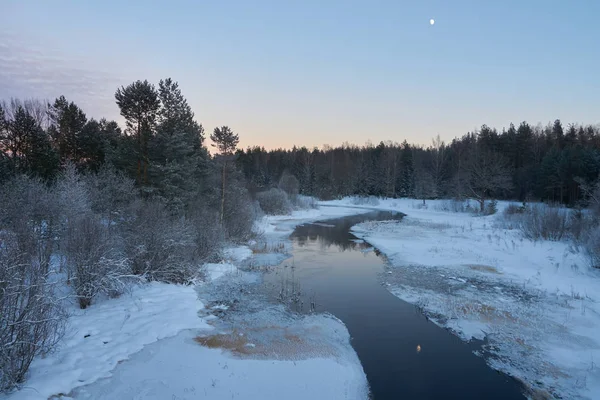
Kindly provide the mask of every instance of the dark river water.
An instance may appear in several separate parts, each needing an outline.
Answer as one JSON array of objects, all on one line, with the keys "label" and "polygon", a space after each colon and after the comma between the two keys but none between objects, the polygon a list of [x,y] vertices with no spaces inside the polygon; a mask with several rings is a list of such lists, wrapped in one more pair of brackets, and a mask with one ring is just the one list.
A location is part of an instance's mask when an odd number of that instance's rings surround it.
[{"label": "dark river water", "polygon": [[293,244],[292,257],[266,277],[272,286],[296,297],[296,311],[309,312],[313,307],[318,312],[329,312],[343,321],[350,332],[352,344],[360,359],[369,382],[373,399],[523,399],[523,388],[517,381],[488,367],[483,359],[472,353],[480,344],[463,342],[457,337],[427,320],[414,306],[395,297],[382,284],[382,274],[385,270],[385,259],[349,232],[350,227],[365,220],[380,220],[401,219],[401,214],[386,212],[374,212],[367,214],[341,218],[297,227],[291,237]]}]

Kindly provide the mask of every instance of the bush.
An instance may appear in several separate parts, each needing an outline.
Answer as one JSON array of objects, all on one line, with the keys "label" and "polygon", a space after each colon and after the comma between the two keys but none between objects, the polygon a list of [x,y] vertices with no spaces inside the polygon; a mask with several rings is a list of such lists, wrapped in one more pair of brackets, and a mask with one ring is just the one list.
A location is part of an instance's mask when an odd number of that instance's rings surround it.
[{"label": "bush", "polygon": [[485,215],[492,215],[497,213],[497,204],[498,204],[497,200],[493,199],[486,204],[484,212]]},{"label": "bush", "polygon": [[590,265],[595,268],[600,268],[600,227],[596,226],[590,229],[587,233],[583,245],[584,249],[589,261]]},{"label": "bush", "polygon": [[108,227],[92,214],[87,214],[76,219],[68,221],[64,239],[63,253],[66,257],[66,263],[72,282],[73,289],[77,297],[81,309],[88,308],[97,294],[102,293],[113,296],[123,293],[128,286],[132,278],[127,258],[118,251],[117,241],[115,237],[110,235]]},{"label": "bush", "polygon": [[523,214],[526,210],[527,209],[525,203],[522,204],[524,205],[519,206],[513,203],[511,203],[503,210],[504,215],[510,215]]},{"label": "bush", "polygon": [[468,200],[461,200],[454,199],[450,200],[446,200],[437,205],[435,208],[439,211],[459,213],[471,212],[475,213],[476,211],[470,204]]},{"label": "bush", "polygon": [[284,172],[280,179],[278,186],[283,191],[288,195],[290,199],[294,200],[299,193],[299,182],[297,178],[293,175],[287,172]]},{"label": "bush", "polygon": [[195,210],[190,218],[193,227],[195,248],[197,258],[200,263],[216,261],[221,250],[224,238],[224,233],[221,225],[219,222],[219,213],[206,209],[201,205],[193,208]]},{"label": "bush", "polygon": [[318,204],[317,200],[313,197],[311,196],[307,196],[299,195],[294,199],[296,200],[292,202],[295,208],[300,209],[314,209],[318,208]]},{"label": "bush", "polygon": [[379,200],[377,197],[373,196],[355,196],[351,198],[351,203],[355,205],[366,205],[375,206],[379,205]]},{"label": "bush", "polygon": [[135,200],[137,192],[135,188],[134,180],[130,179],[108,167],[104,167],[96,174],[91,174],[85,177],[85,182],[88,189],[92,211],[100,216],[111,224],[121,220],[125,211],[130,204]]},{"label": "bush", "polygon": [[56,296],[48,269],[35,246],[36,242],[20,240],[14,232],[0,231],[0,391],[8,390],[23,382],[27,371],[35,356],[46,353],[53,349],[63,333],[66,316]]},{"label": "bush", "polygon": [[260,207],[266,214],[271,215],[286,215],[291,213],[292,207],[287,195],[282,189],[273,188],[272,189],[262,192],[257,193],[256,197]]},{"label": "bush", "polygon": [[163,204],[156,201],[143,201],[139,200],[132,205],[131,216],[125,224],[125,251],[131,263],[132,273],[153,281],[180,283],[185,283],[194,276],[198,269],[198,264],[195,256],[194,229],[190,222],[184,218],[172,218]]},{"label": "bush", "polygon": [[534,240],[541,239],[558,241],[566,237],[569,232],[569,214],[568,210],[561,208],[542,205],[534,205],[529,207],[521,220],[520,228],[526,237]]},{"label": "bush", "polygon": [[229,185],[228,190],[227,197],[225,205],[223,226],[226,239],[236,242],[243,242],[249,240],[253,235],[253,229],[255,220],[260,213],[260,208],[258,204],[251,199],[247,190],[242,185]]}]

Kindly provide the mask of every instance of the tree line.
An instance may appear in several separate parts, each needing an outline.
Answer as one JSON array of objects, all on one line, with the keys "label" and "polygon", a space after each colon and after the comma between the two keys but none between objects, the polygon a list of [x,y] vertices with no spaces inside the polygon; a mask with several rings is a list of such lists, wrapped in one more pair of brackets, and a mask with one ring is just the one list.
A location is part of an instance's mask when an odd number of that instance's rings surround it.
[{"label": "tree line", "polygon": [[477,132],[469,132],[447,144],[437,136],[428,147],[410,144],[405,140],[401,144],[389,141],[361,146],[346,144],[338,147],[277,149],[268,151],[261,147],[251,147],[237,152],[237,162],[254,192],[274,185],[286,171],[294,175],[299,179],[301,193],[326,199],[349,195],[366,195],[391,197],[442,198],[474,198],[483,206],[485,199],[496,198],[521,200],[540,200],[571,205],[576,205],[585,198],[585,188],[597,180],[600,170],[600,127],[571,124],[565,128],[560,120],[546,126],[533,126],[526,122],[500,130],[484,125]]}]

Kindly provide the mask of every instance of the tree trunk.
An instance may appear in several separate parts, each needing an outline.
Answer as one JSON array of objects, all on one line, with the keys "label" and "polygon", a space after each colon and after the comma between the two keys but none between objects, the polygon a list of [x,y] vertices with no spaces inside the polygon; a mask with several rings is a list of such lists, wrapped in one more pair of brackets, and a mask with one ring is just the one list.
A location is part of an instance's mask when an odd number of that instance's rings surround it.
[{"label": "tree trunk", "polygon": [[222,176],[222,196],[221,203],[220,222],[222,226],[224,218],[225,197],[225,187],[226,167],[226,162],[223,163]]}]

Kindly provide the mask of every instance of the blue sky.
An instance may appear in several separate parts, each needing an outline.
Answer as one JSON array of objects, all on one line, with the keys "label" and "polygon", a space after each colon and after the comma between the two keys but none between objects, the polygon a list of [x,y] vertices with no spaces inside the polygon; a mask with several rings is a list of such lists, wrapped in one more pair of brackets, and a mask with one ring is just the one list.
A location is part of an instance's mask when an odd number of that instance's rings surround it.
[{"label": "blue sky", "polygon": [[437,133],[447,140],[485,124],[500,127],[526,120],[534,124],[560,118],[565,122],[600,123],[600,0],[514,0],[312,1],[64,1],[0,0],[0,97],[54,97],[63,94],[80,105],[90,116],[120,119],[113,95],[117,87],[141,78],[158,83],[159,78],[170,77],[177,80],[201,122],[209,132],[217,125],[227,124],[240,134],[242,146],[258,144],[270,148],[282,146],[377,142],[386,140],[428,143]]}]

